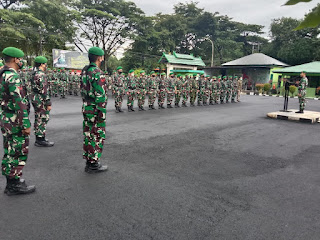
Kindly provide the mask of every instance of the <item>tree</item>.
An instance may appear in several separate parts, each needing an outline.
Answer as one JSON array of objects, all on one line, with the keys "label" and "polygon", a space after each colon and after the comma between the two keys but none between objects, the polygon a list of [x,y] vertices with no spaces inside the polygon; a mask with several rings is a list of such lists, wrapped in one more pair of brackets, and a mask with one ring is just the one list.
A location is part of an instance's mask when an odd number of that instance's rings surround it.
[{"label": "tree", "polygon": [[15,4],[18,4],[22,2],[25,2],[25,0],[19,0],[21,1],[17,0],[2,0],[0,1],[0,5],[3,9],[7,9],[11,6]]},{"label": "tree", "polygon": [[143,13],[133,2],[129,2],[122,0],[112,0],[108,1],[100,0],[80,0],[76,2],[76,8],[79,12],[76,24],[78,28],[78,39],[75,43],[78,47],[80,43],[85,49],[86,46],[81,39],[82,38],[89,40],[92,46],[99,46],[104,50],[106,61],[126,42],[133,38],[136,33],[137,23],[143,14]]}]

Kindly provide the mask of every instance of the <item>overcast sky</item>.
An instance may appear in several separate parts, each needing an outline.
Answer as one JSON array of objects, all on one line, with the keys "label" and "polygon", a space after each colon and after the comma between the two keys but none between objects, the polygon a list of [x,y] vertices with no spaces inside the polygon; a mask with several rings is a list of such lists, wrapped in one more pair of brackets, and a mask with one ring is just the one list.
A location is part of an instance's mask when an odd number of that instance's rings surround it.
[{"label": "overcast sky", "polygon": [[[236,21],[253,24],[259,24],[265,26],[265,31],[268,32],[271,21],[273,19],[285,16],[286,17],[301,18],[320,2],[318,0],[314,0],[310,3],[302,3],[292,6],[280,6],[287,2],[287,0],[194,0],[199,3],[199,7],[203,8],[207,11],[213,12],[218,12],[222,15],[227,15]],[[160,0],[156,1],[152,0],[131,0],[148,15],[153,15],[158,12],[167,13],[172,13],[174,5],[180,2],[189,2],[191,1],[179,0]]]}]

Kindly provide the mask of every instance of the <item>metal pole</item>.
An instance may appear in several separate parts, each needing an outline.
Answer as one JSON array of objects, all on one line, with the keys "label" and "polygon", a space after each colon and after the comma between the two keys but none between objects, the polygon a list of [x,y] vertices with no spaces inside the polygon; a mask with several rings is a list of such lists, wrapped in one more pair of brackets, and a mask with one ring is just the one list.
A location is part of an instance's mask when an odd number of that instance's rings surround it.
[{"label": "metal pole", "polygon": [[215,66],[214,65],[214,43],[211,39],[207,38],[204,38],[207,40],[211,42],[212,46],[212,50],[211,63],[211,67]]}]

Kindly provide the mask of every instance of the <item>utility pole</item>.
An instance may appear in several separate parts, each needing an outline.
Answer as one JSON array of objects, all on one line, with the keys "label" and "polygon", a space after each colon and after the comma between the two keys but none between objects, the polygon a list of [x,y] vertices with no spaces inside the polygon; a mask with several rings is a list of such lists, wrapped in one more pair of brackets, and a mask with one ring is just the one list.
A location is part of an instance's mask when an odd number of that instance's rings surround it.
[{"label": "utility pole", "polygon": [[211,63],[211,67],[215,66],[214,65],[214,61],[213,63],[214,59],[214,42],[209,38],[204,38],[207,40],[211,42],[212,46],[212,50]]},{"label": "utility pole", "polygon": [[40,55],[42,55],[42,30],[40,26],[39,28],[39,43]]}]

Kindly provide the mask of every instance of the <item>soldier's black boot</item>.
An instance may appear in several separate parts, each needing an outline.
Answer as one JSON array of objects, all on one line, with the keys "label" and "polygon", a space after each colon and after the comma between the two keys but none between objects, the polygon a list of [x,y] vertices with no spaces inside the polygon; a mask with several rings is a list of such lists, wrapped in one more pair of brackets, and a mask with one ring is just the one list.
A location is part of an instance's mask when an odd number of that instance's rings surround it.
[{"label": "soldier's black boot", "polygon": [[131,107],[132,106],[128,106],[128,112],[132,112]]},{"label": "soldier's black boot", "polygon": [[99,173],[107,171],[108,167],[107,165],[103,165],[99,162],[91,163],[92,162],[88,162],[86,163],[85,172],[86,172],[90,174],[97,173]]},{"label": "soldier's black boot", "polygon": [[119,108],[118,107],[114,107],[116,108],[115,112],[118,113],[119,113]]},{"label": "soldier's black boot", "polygon": [[197,105],[199,106],[203,106],[202,105],[199,101]]},{"label": "soldier's black boot", "polygon": [[167,104],[167,108],[172,108],[172,105],[171,104]]},{"label": "soldier's black boot", "polygon": [[44,138],[46,137],[36,137],[36,139],[35,146],[40,147],[52,147],[54,146],[54,142],[50,142],[46,139]]},{"label": "soldier's black boot", "polygon": [[161,104],[161,109],[165,109],[166,108],[162,105],[164,104]]},{"label": "soldier's black boot", "polygon": [[220,104],[224,104],[224,101],[220,101]]},{"label": "soldier's black boot", "polygon": [[151,106],[152,111],[153,110],[155,110],[155,108],[153,104]]},{"label": "soldier's black boot", "polygon": [[304,113],[302,109],[302,111],[300,110],[295,113],[302,113],[300,114]]},{"label": "soldier's black boot", "polygon": [[214,105],[213,102],[214,101],[210,101],[209,105]]},{"label": "soldier's black boot", "polygon": [[121,113],[123,113],[123,109],[122,111],[121,107],[118,107],[118,111]]},{"label": "soldier's black boot", "polygon": [[35,186],[27,186],[24,179],[12,179],[8,177],[7,178],[7,185],[4,192],[6,194],[9,196],[13,195],[26,194],[32,193],[35,192]]},{"label": "soldier's black boot", "polygon": [[135,112],[135,109],[134,111],[133,106],[130,106],[131,111],[134,112]]}]

